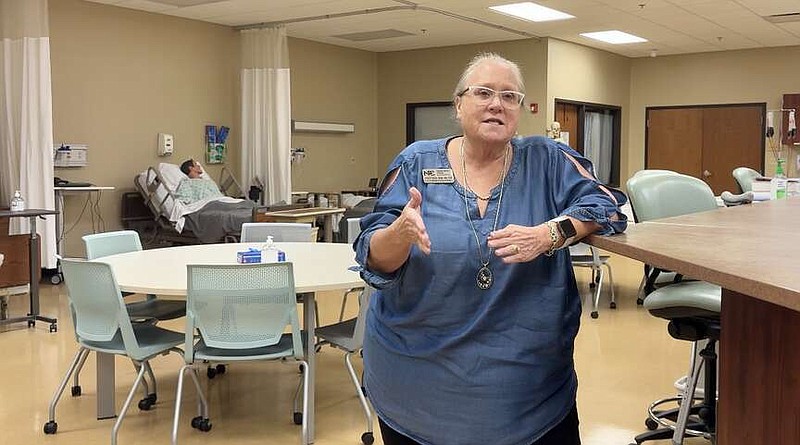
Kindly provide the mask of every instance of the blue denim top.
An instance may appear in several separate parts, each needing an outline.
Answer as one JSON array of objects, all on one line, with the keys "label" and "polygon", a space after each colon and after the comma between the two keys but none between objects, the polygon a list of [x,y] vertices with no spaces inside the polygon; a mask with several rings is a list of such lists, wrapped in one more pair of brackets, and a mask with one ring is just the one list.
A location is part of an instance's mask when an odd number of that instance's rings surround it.
[{"label": "blue denim top", "polygon": [[[581,303],[567,248],[522,264],[505,264],[492,254],[489,266],[495,281],[488,291],[476,287],[476,275],[481,265],[476,242],[465,213],[464,188],[459,184],[425,184],[421,178],[423,169],[451,168],[445,150],[447,139],[415,142],[400,153],[388,170],[400,169],[397,178],[380,195],[373,213],[361,219],[362,232],[354,246],[364,279],[377,290],[370,303],[364,349],[364,383],[378,416],[393,428],[425,445],[529,445],[562,420],[575,403],[577,384],[573,360],[574,339],[579,327]],[[542,137],[512,139],[513,159],[506,177],[497,229],[513,224],[534,226],[563,214],[585,221],[597,221],[602,227],[600,234],[622,232],[628,224],[618,207],[626,202],[623,193],[607,188],[617,202],[592,178],[581,174],[572,159],[593,173],[590,162],[567,146]],[[431,255],[425,255],[415,246],[401,269],[389,275],[369,270],[366,263],[373,232],[394,222],[409,199],[408,190],[413,185],[422,193],[422,215],[431,240]],[[475,194],[467,192],[470,215],[487,257],[486,239],[494,223],[500,191],[500,185],[494,188],[483,219],[479,216]],[[609,219],[616,214],[620,221]]]}]

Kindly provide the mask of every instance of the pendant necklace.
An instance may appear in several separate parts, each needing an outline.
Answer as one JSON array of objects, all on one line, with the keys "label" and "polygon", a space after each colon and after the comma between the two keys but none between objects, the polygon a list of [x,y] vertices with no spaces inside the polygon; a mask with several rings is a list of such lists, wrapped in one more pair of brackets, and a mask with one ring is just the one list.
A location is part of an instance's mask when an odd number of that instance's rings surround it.
[{"label": "pendant necklace", "polygon": [[[464,144],[465,138],[462,138],[460,146],[460,154],[465,188],[464,195],[464,199],[466,215],[475,238],[478,248],[479,260],[481,265],[476,276],[477,287],[483,290],[489,289],[493,283],[493,274],[490,268],[488,267],[492,252],[488,247],[487,242],[488,255],[485,261],[482,252],[482,246],[470,214],[467,198],[468,183],[465,158],[464,153]],[[496,230],[504,190],[505,180],[507,169],[508,151],[508,145],[505,151],[503,162],[503,171],[500,179],[501,185],[492,231]],[[477,197],[488,202],[491,197],[491,194],[486,198],[481,197],[476,194]]]}]

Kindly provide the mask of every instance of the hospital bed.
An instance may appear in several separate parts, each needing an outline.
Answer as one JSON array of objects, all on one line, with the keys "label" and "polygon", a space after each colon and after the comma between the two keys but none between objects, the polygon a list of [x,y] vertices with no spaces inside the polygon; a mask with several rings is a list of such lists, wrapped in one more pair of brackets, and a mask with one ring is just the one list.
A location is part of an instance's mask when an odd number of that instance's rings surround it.
[{"label": "hospital bed", "polygon": [[[219,183],[224,187],[219,187],[225,196],[205,199],[188,204],[184,203],[177,199],[175,192],[181,180],[186,178],[177,165],[161,162],[157,167],[150,167],[135,176],[134,183],[136,188],[143,197],[145,203],[152,213],[157,225],[155,237],[157,242],[172,244],[191,244],[229,242],[238,241],[242,222],[256,221],[256,215],[269,209],[265,207],[259,207],[250,201],[238,198],[243,194],[241,188],[231,173],[224,167]],[[217,183],[204,172],[204,178]]]}]

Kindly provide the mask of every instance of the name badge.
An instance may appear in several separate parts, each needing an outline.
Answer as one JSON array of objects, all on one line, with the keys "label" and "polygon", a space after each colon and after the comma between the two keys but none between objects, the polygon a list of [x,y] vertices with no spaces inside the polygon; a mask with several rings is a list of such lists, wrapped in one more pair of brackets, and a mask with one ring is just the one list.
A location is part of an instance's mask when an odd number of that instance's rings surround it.
[{"label": "name badge", "polygon": [[422,169],[422,178],[424,183],[429,184],[452,184],[455,180],[453,172],[451,169]]}]

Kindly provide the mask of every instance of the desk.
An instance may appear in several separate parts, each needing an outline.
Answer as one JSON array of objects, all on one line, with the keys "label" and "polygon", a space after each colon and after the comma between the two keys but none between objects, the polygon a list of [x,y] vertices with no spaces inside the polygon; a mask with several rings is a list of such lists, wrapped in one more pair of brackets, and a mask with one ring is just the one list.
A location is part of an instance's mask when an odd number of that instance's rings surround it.
[{"label": "desk", "polygon": [[[121,291],[140,293],[150,293],[162,296],[185,296],[187,279],[186,264],[232,264],[236,262],[236,252],[255,245],[251,243],[237,244],[215,244],[184,246],[124,253],[96,259],[111,265]],[[303,305],[304,329],[308,331],[308,338],[314,338],[315,320],[315,296],[313,292],[346,289],[365,286],[357,272],[348,270],[349,266],[356,265],[351,245],[332,243],[302,243],[275,243],[279,248],[285,251],[287,260],[293,262],[296,293],[303,293]],[[97,353],[97,381],[98,419],[115,417],[114,390],[114,361],[111,355]],[[314,435],[315,377],[315,350],[313,342],[309,342],[306,347],[310,387],[308,413],[309,437],[312,442]]]},{"label": "desk", "polygon": [[29,327],[34,326],[37,320],[50,323],[49,332],[57,332],[57,319],[46,317],[39,314],[39,283],[40,251],[39,238],[36,228],[36,219],[45,215],[55,215],[58,213],[54,210],[38,209],[29,209],[20,211],[0,210],[0,217],[25,217],[29,218],[30,241],[29,244],[29,281],[30,311],[25,317],[16,317],[0,320],[0,324],[4,324],[27,321]]},{"label": "desk", "polygon": [[342,214],[347,210],[342,208],[312,207],[310,208],[305,208],[259,213],[257,216],[257,222],[283,222],[306,223],[313,223],[319,215],[324,217],[324,241],[329,242],[333,242],[333,215]]},{"label": "desk", "polygon": [[794,227],[800,219],[800,198],[796,198],[715,210],[636,224],[623,234],[609,237],[591,236],[586,239],[589,244],[662,268],[722,286],[721,333],[719,365],[718,441],[720,445],[760,444],[793,445],[800,443],[800,287],[800,263],[797,259],[797,247],[800,243],[800,232]]},{"label": "desk", "polygon": [[[101,194],[104,191],[111,191],[116,188],[112,186],[89,186],[85,187],[54,187],[55,200],[56,220],[56,232],[57,240],[56,249],[59,256],[63,256],[64,230],[64,195],[72,193],[84,193],[88,194],[95,193]],[[60,268],[59,273],[52,276],[51,281],[55,284],[59,284],[61,280]]]}]

